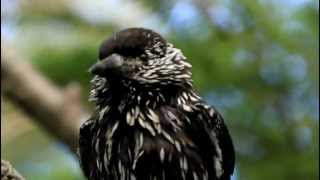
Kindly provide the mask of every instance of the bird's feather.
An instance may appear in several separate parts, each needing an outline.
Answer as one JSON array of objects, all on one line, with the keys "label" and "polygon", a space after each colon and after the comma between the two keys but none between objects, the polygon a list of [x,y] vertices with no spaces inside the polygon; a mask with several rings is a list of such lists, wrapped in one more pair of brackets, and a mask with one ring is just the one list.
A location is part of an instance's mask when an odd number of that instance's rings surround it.
[{"label": "bird's feather", "polygon": [[93,78],[90,99],[96,103],[96,108],[91,118],[83,124],[80,130],[79,151],[80,161],[85,176],[91,180],[144,180],[155,179],[160,180],[164,179],[187,180],[228,180],[233,172],[235,160],[233,144],[227,128],[220,114],[212,107],[207,105],[195,91],[192,85],[190,65],[179,49],[168,43],[158,34],[152,31],[139,28],[134,28],[122,31],[103,43],[100,49],[100,58],[103,62],[106,56],[116,53],[124,59],[124,68],[118,69],[112,69],[112,72],[117,71],[117,77],[109,74],[104,77],[104,73]]}]

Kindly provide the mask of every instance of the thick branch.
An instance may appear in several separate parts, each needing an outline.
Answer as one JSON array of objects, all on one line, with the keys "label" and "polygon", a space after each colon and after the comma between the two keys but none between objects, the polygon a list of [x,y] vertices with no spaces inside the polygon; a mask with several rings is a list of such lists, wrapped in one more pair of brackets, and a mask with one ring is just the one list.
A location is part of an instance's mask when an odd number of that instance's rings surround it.
[{"label": "thick branch", "polygon": [[80,89],[78,86],[72,85],[65,90],[60,89],[51,83],[42,75],[38,72],[24,59],[16,55],[14,51],[2,45],[1,52],[1,60],[2,90],[4,95],[9,98],[31,116],[36,121],[60,140],[66,144],[75,152],[78,141],[78,133],[81,122],[87,118],[88,114],[84,109],[80,102]]}]

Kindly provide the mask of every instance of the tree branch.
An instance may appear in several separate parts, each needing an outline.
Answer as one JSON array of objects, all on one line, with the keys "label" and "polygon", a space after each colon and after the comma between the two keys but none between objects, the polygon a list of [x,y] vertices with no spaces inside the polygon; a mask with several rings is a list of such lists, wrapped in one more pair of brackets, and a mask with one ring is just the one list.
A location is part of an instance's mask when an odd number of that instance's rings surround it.
[{"label": "tree branch", "polygon": [[25,178],[20,175],[12,166],[9,161],[1,160],[1,180],[25,180]]},{"label": "tree branch", "polygon": [[80,125],[88,116],[87,112],[80,102],[80,90],[79,86],[72,84],[64,90],[57,87],[50,82],[42,75],[34,69],[31,65],[27,63],[28,61],[17,55],[13,50],[2,44],[1,49],[1,76],[2,90],[3,95],[9,98],[20,107],[38,123],[60,140],[69,146],[69,148],[75,153],[78,142],[78,134]]}]

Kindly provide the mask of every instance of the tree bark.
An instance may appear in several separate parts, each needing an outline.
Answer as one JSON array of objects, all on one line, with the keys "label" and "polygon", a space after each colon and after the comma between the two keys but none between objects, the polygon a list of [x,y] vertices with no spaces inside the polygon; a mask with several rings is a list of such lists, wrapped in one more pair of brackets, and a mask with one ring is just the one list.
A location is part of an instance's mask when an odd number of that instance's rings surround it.
[{"label": "tree bark", "polygon": [[82,122],[88,118],[88,114],[83,105],[81,104],[80,99],[81,94],[79,86],[72,84],[65,89],[64,90],[59,88],[53,84],[30,65],[26,59],[17,55],[12,48],[10,48],[2,44],[1,49],[1,82],[2,86],[1,90],[3,95],[7,97],[20,107],[38,123],[41,125],[53,135],[64,143],[74,152],[76,152],[78,141],[79,128]]},{"label": "tree bark", "polygon": [[25,180],[25,178],[18,173],[12,166],[9,161],[1,160],[1,180]]}]

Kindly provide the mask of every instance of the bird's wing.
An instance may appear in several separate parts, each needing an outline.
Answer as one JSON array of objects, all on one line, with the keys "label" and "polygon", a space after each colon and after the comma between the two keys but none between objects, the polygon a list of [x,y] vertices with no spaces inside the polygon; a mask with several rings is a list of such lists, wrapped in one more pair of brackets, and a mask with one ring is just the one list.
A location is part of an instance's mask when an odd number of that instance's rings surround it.
[{"label": "bird's wing", "polygon": [[198,132],[199,134],[203,134],[204,140],[206,135],[210,140],[213,145],[215,154],[214,165],[217,173],[220,177],[219,179],[224,180],[230,179],[230,177],[233,173],[235,164],[235,155],[233,143],[228,130],[221,115],[219,113],[215,108],[201,103],[201,104],[197,105],[198,113],[196,113],[195,121],[198,126],[202,126],[203,132]]},{"label": "bird's wing", "polygon": [[78,153],[81,167],[85,176],[88,178],[92,177],[92,171],[94,168],[92,159],[94,159],[92,152],[92,148],[91,144],[92,140],[92,131],[94,123],[92,119],[89,119],[82,124],[80,128],[79,144]]},{"label": "bird's wing", "polygon": [[[146,173],[155,172],[160,172],[156,176],[160,178],[165,176],[161,174],[164,169],[166,178],[175,179],[186,179],[183,177],[193,176],[193,179],[199,179],[196,177],[203,177],[203,179],[225,180],[229,180],[234,168],[234,160],[235,162],[234,150],[231,138],[221,116],[211,107],[201,104],[192,111],[188,112],[178,110],[173,108],[167,107],[161,109],[158,114],[162,123],[162,131],[160,136],[143,135],[143,154],[138,161],[136,170],[138,177],[144,177]],[[179,127],[179,122],[174,126],[170,126],[177,120],[184,124]],[[166,131],[168,136],[162,136]],[[138,176],[142,173],[144,176]],[[177,118],[175,121],[173,117]],[[173,115],[167,116],[169,114]]]}]

